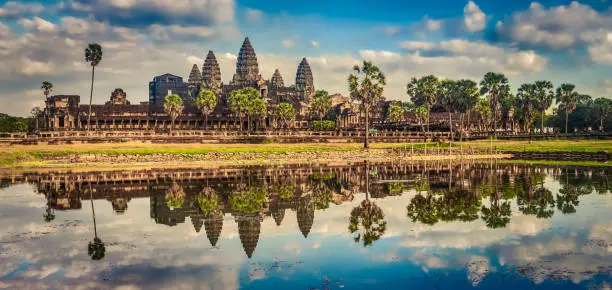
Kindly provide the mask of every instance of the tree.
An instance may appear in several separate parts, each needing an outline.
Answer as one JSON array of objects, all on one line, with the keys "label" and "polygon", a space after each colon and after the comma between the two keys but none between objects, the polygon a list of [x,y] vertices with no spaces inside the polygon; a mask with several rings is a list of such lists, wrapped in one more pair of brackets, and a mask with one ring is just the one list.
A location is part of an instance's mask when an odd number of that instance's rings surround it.
[{"label": "tree", "polygon": [[262,119],[266,117],[267,112],[267,108],[263,99],[259,98],[255,98],[251,103],[248,110],[248,115],[255,119],[256,121],[260,121]]},{"label": "tree", "polygon": [[541,133],[545,132],[544,131],[544,119],[545,111],[549,109],[552,104],[554,97],[554,87],[550,81],[535,81],[535,96],[536,108],[540,114],[541,120]]},{"label": "tree", "polygon": [[99,44],[95,43],[91,43],[85,50],[85,61],[89,63],[92,68],[91,83],[90,97],[88,117],[88,130],[92,129],[91,128],[91,122],[90,124],[91,118],[92,107],[93,89],[95,71],[95,67],[99,64],[102,59],[103,51],[102,53],[102,48]]},{"label": "tree", "polygon": [[366,189],[365,188],[366,198],[357,207],[353,208],[350,214],[348,231],[352,234],[357,233],[353,238],[356,243],[363,241],[363,246],[367,247],[371,245],[376,241],[380,239],[385,232],[387,223],[382,209],[368,198],[370,181],[369,182],[370,171],[368,162],[366,161],[364,170]]},{"label": "tree", "polygon": [[426,107],[425,105],[419,106],[418,106],[413,103],[408,103],[404,104],[404,110],[408,111],[412,116],[418,123],[421,127],[421,128],[424,133],[424,126],[422,125],[428,117],[429,112]]},{"label": "tree", "polygon": [[296,111],[294,107],[291,104],[287,103],[281,103],[275,108],[274,112],[274,116],[277,120],[277,121],[280,125],[281,129],[283,126],[288,127],[289,127],[289,122],[295,119]]},{"label": "tree", "polygon": [[92,212],[92,216],[94,228],[94,240],[88,243],[88,254],[92,260],[102,260],[105,256],[105,245],[102,241],[97,235],[97,226],[96,221],[95,210],[93,200],[93,192],[92,187],[90,182],[89,185],[89,190]]},{"label": "tree", "polygon": [[248,109],[248,98],[246,94],[245,95],[243,90],[235,90],[230,93],[228,99],[229,108],[232,112],[238,116],[240,124],[240,132],[243,128],[243,119],[245,114]]},{"label": "tree", "polygon": [[410,82],[407,86],[407,94],[411,97],[411,101],[418,105],[425,105],[428,111],[427,118],[427,132],[429,132],[429,113],[433,105],[437,102],[437,98],[439,94],[439,90],[440,82],[438,78],[432,75],[428,75],[423,77],[419,79],[413,77]]},{"label": "tree", "polygon": [[170,117],[172,122],[171,126],[171,130],[174,129],[174,123],[176,119],[180,116],[184,108],[183,101],[181,97],[176,94],[172,94],[165,97],[163,105],[164,109],[164,110]]},{"label": "tree", "polygon": [[353,68],[354,74],[349,75],[348,80],[350,94],[352,99],[361,103],[360,109],[361,108],[365,116],[365,132],[364,147],[365,149],[369,148],[369,120],[370,108],[383,98],[384,87],[386,84],[386,80],[385,76],[376,65],[375,66],[372,62],[364,61],[362,67],[356,64]]},{"label": "tree", "polygon": [[479,126],[482,131],[482,123],[485,122],[485,126],[486,128],[486,123],[488,123],[492,115],[491,108],[488,101],[486,99],[480,98],[477,103],[476,105],[476,109],[479,114]]},{"label": "tree", "polygon": [[595,115],[599,121],[599,129],[603,132],[605,132],[605,122],[610,116],[610,112],[612,109],[612,100],[605,98],[600,97],[600,98],[595,99],[594,104],[593,106]]},{"label": "tree", "polygon": [[557,88],[556,93],[556,101],[559,106],[559,109],[565,112],[565,133],[568,134],[568,121],[569,113],[576,109],[577,104],[581,102],[586,97],[582,95],[575,91],[575,85],[566,83]]},{"label": "tree", "polygon": [[51,82],[47,81],[43,81],[42,84],[41,89],[43,90],[43,94],[44,94],[46,98],[48,98],[53,89],[53,85]]},{"label": "tree", "polygon": [[445,109],[448,113],[449,119],[449,127],[451,139],[452,141],[453,136],[452,113],[455,109],[457,99],[456,98],[456,82],[452,80],[443,80],[440,84],[438,91],[438,101]]},{"label": "tree", "polygon": [[516,106],[517,110],[516,114],[523,125],[524,130],[530,132],[530,128],[534,118],[535,118],[536,107],[538,103],[538,100],[536,94],[536,84],[522,84],[518,91],[516,98]]},{"label": "tree", "polygon": [[404,109],[400,106],[396,105],[392,105],[388,107],[387,117],[387,121],[390,122],[399,122],[403,120],[404,116]]},{"label": "tree", "polygon": [[39,117],[43,114],[43,110],[40,107],[36,106],[30,112],[35,121],[35,128],[38,129],[39,127]]},{"label": "tree", "polygon": [[217,105],[217,97],[212,91],[208,90],[202,90],[196,98],[194,103],[196,107],[200,110],[202,114],[205,118],[205,130],[207,130],[208,118],[209,114],[214,110]]},{"label": "tree", "polygon": [[[247,116],[247,131],[251,131],[251,119],[256,114],[260,115],[265,114],[265,105],[262,99],[260,98],[259,93],[256,89],[249,87],[242,89],[242,93],[246,96],[246,103],[245,112]],[[263,105],[263,114],[261,110]]]},{"label": "tree", "polygon": [[510,97],[510,86],[507,78],[504,74],[498,73],[488,72],[484,77],[480,84],[481,90],[481,94],[487,96],[488,98],[493,117],[493,123],[494,135],[497,136],[497,115],[501,105],[501,101],[506,98]]},{"label": "tree", "polygon": [[[479,96],[478,85],[474,81],[470,80],[460,80],[456,83],[454,92],[455,104],[455,110],[461,113],[461,128],[464,129],[464,115],[472,110],[475,106],[478,101]],[[460,138],[462,139],[463,135],[462,133]],[[469,124],[469,118],[468,121]]]},{"label": "tree", "polygon": [[[332,107],[332,100],[329,95],[327,91],[323,90],[317,90],[312,100],[311,105],[311,110],[312,114],[319,117],[320,124],[322,124],[322,119]],[[322,130],[322,125],[321,128]]]}]

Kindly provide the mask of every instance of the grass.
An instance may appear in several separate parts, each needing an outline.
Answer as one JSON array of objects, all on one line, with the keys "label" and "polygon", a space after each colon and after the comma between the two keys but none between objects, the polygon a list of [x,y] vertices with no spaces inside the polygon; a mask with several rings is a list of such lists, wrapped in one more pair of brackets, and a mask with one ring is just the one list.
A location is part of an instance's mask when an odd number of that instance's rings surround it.
[{"label": "grass", "polygon": [[588,161],[568,161],[546,160],[499,160],[498,163],[507,164],[517,164],[540,165],[544,165],[565,166],[569,166],[590,167],[612,167],[612,163],[608,162]]},{"label": "grass", "polygon": [[[355,151],[362,150],[363,145],[359,143],[309,143],[287,144],[276,143],[264,144],[156,144],[137,142],[127,142],[123,143],[85,144],[51,145],[12,145],[0,144],[0,167],[29,166],[43,164],[42,157],[53,156],[65,156],[75,154],[143,155],[158,154],[193,155],[205,154],[210,152],[229,153],[256,153],[279,154],[295,152]],[[492,146],[500,151],[518,151],[555,152],[565,151],[574,152],[591,152],[612,151],[612,141],[604,140],[561,140],[535,141],[531,143],[527,141],[484,140],[465,142],[453,142],[453,147],[473,148],[487,151]],[[370,148],[377,149],[387,149],[392,148],[399,149],[422,148],[427,146],[423,143],[373,143]],[[428,143],[427,148],[436,148],[438,144]],[[442,148],[448,148],[448,142],[438,145]]]}]

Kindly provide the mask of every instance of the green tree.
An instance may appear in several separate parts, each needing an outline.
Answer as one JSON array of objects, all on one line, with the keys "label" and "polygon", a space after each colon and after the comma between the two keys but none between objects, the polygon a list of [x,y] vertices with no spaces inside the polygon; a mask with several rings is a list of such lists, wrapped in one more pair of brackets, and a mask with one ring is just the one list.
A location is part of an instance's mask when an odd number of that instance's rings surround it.
[{"label": "green tree", "polygon": [[294,120],[295,120],[296,112],[295,108],[291,104],[287,103],[281,103],[275,108],[274,112],[274,116],[277,120],[278,123],[281,128],[283,127],[288,128],[290,126],[290,122]]},{"label": "green tree", "polygon": [[404,105],[404,109],[409,112],[412,116],[417,122],[420,125],[423,132],[425,131],[425,126],[424,128],[423,124],[428,117],[429,113],[426,106],[424,105],[418,106],[413,103],[407,103]]},{"label": "green tree", "polygon": [[492,112],[491,113],[491,108],[488,101],[487,100],[483,98],[479,98],[477,103],[476,105],[476,109],[479,114],[479,127],[481,131],[482,129],[482,125],[484,122],[485,127],[491,118]]},{"label": "green tree", "polygon": [[556,101],[559,106],[559,109],[565,112],[565,133],[568,134],[568,121],[569,115],[572,111],[576,109],[577,104],[581,102],[584,98],[584,96],[579,94],[575,89],[575,85],[566,83],[557,88],[556,93]]},{"label": "green tree", "polygon": [[39,127],[39,119],[43,114],[43,110],[39,107],[37,106],[33,108],[30,113],[32,116],[35,122],[35,128],[38,129]]},{"label": "green tree", "polygon": [[[248,87],[241,90],[246,97],[246,103],[245,112],[247,116],[247,131],[251,131],[251,118],[265,115],[265,109],[266,111],[265,105],[262,99],[260,98],[259,93],[255,88]],[[263,112],[262,110],[263,107]]]},{"label": "green tree", "polygon": [[217,105],[217,97],[212,91],[208,90],[201,90],[195,100],[194,104],[200,111],[205,118],[205,130],[207,130],[208,118],[209,114],[213,111]]},{"label": "green tree", "polygon": [[332,104],[332,100],[329,95],[327,91],[323,90],[317,90],[312,100],[311,105],[311,113],[319,117],[320,124],[322,124],[323,117],[331,110]]},{"label": "green tree", "polygon": [[385,216],[381,208],[374,203],[367,199],[360,203],[360,205],[352,209],[349,220],[349,231],[351,234],[355,234],[353,238],[356,243],[362,242],[364,247],[371,246],[376,241],[380,239],[385,232],[387,223],[385,219]]},{"label": "green tree", "polygon": [[172,182],[171,186],[166,190],[165,197],[166,205],[172,210],[174,209],[183,207],[185,200],[186,195],[182,186],[175,182]]},{"label": "green tree", "polygon": [[[475,107],[477,102],[479,98],[479,94],[478,85],[474,81],[470,80],[460,80],[456,83],[454,92],[455,104],[455,110],[461,114],[461,128],[464,129],[464,120],[466,113],[468,113]],[[464,138],[462,133],[460,139]],[[470,121],[468,118],[468,124]],[[468,116],[469,119],[469,113]]]},{"label": "green tree", "polygon": [[610,112],[612,109],[612,100],[605,98],[600,97],[600,98],[595,99],[594,104],[593,106],[595,115],[599,121],[599,129],[603,132],[605,132],[605,122],[610,116]]},{"label": "green tree", "polygon": [[171,130],[174,129],[174,123],[176,119],[180,116],[184,108],[183,101],[181,97],[176,94],[172,94],[165,97],[163,105],[164,110],[170,117],[172,122],[171,125]]},{"label": "green tree", "polygon": [[437,102],[437,98],[439,95],[439,90],[440,82],[437,77],[432,75],[428,75],[423,77],[419,79],[413,77],[410,82],[407,86],[407,94],[411,97],[411,101],[418,106],[425,105],[428,113],[426,121],[427,123],[427,132],[429,132],[429,113],[433,105]]},{"label": "green tree", "polygon": [[535,81],[535,94],[536,108],[540,114],[541,120],[541,133],[545,132],[544,131],[544,118],[546,110],[548,110],[552,104],[554,97],[554,87],[550,81]]},{"label": "green tree", "polygon": [[486,95],[488,98],[491,110],[492,111],[494,135],[497,136],[497,116],[499,111],[502,104],[502,101],[510,96],[510,86],[507,78],[504,74],[498,73],[488,72],[484,77],[480,84],[481,90],[481,95]]},{"label": "green tree", "polygon": [[389,122],[399,122],[403,120],[404,118],[404,109],[400,106],[396,105],[392,105],[388,107],[387,120]]},{"label": "green tree", "polygon": [[538,102],[536,94],[536,84],[522,84],[518,91],[517,95],[515,100],[516,104],[517,111],[515,112],[523,126],[524,131],[530,131],[530,127],[534,120]]},{"label": "green tree", "polygon": [[453,133],[452,114],[457,104],[456,91],[456,82],[452,80],[441,80],[439,87],[437,99],[439,104],[443,106],[448,113],[449,119],[449,128],[452,141]]},{"label": "green tree", "polygon": [[440,218],[438,203],[435,196],[429,193],[424,196],[420,193],[413,197],[407,207],[407,215],[411,220],[413,222],[419,222],[428,225],[433,225],[439,222]]},{"label": "green tree", "polygon": [[92,103],[94,83],[95,67],[99,64],[102,59],[103,51],[102,53],[102,48],[99,44],[95,43],[90,43],[85,50],[85,61],[90,64],[92,68],[91,83],[90,98],[88,116],[88,121],[87,123],[89,131],[91,128],[91,122]]},{"label": "green tree", "polygon": [[352,99],[361,103],[360,109],[361,108],[365,116],[365,131],[364,148],[369,148],[369,120],[370,108],[378,103],[383,97],[384,86],[386,85],[386,80],[385,76],[378,67],[371,62],[363,61],[362,67],[356,64],[353,68],[354,74],[349,75],[348,80],[350,94]]},{"label": "green tree", "polygon": [[240,131],[244,130],[243,129],[243,119],[248,109],[249,102],[248,97],[243,90],[235,90],[230,93],[228,99],[228,103],[230,111],[231,111],[238,116],[240,124]]},{"label": "green tree", "polygon": [[43,90],[43,94],[44,94],[46,98],[48,98],[53,89],[53,85],[51,82],[47,81],[43,81],[42,83],[41,90]]},{"label": "green tree", "polygon": [[252,118],[259,122],[260,121],[264,118],[266,117],[267,112],[267,108],[263,99],[259,98],[256,98],[252,100],[248,109],[248,115]]}]

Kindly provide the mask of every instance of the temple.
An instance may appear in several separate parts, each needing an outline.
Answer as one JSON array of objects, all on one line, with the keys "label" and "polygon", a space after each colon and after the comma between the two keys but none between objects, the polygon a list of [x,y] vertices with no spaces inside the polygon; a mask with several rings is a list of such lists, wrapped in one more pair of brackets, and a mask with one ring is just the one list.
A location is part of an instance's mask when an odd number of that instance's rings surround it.
[{"label": "temple", "polygon": [[178,94],[184,100],[184,109],[181,115],[176,121],[175,129],[200,129],[205,127],[205,120],[193,103],[200,90],[209,90],[214,92],[218,99],[216,108],[208,117],[208,128],[219,130],[244,128],[246,124],[238,124],[237,119],[230,110],[228,104],[228,96],[232,91],[249,87],[255,88],[266,104],[269,116],[263,120],[259,120],[261,127],[270,127],[275,123],[271,119],[273,110],[281,103],[290,103],[296,110],[297,115],[291,127],[296,128],[308,128],[310,101],[315,92],[313,74],[307,59],[303,57],[296,68],[295,84],[287,86],[278,68],[268,81],[260,73],[257,56],[249,38],[245,38],[238,55],[235,73],[229,83],[223,84],[219,65],[213,51],[209,51],[200,69],[197,64],[193,64],[186,83],[182,77],[171,74],[156,76],[149,84],[149,101],[131,105],[126,91],[118,88],[112,92],[108,102],[102,105],[92,105],[91,120],[88,124],[89,105],[80,103],[80,96],[59,95],[47,97],[46,106],[41,118],[41,130],[77,130],[86,129],[99,130],[170,129],[171,119],[163,110],[163,101],[168,94]]}]

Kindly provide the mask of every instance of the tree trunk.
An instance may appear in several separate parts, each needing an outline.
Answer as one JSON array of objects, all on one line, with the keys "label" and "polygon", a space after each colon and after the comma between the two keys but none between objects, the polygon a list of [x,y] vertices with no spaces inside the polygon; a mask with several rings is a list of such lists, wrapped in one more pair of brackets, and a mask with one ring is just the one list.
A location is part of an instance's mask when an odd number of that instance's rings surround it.
[{"label": "tree trunk", "polygon": [[453,132],[452,115],[449,109],[449,122],[450,138],[450,142],[452,145],[452,141],[454,140]]},{"label": "tree trunk", "polygon": [[95,216],[95,211],[93,201],[93,195],[92,191],[91,182],[89,184],[90,197],[92,212],[93,221],[94,225],[94,236],[96,240],[97,238],[97,228]]},{"label": "tree trunk", "polygon": [[251,130],[251,120],[250,115],[251,114],[247,115],[247,132],[250,132]]},{"label": "tree trunk", "polygon": [[565,114],[566,115],[565,122],[565,133],[568,134],[568,117],[569,113],[566,109]]},{"label": "tree trunk", "polygon": [[545,133],[544,132],[544,111],[541,111],[541,134]]},{"label": "tree trunk", "polygon": [[431,132],[430,131],[430,123],[429,125],[430,119],[430,106],[428,103],[427,108],[427,133]]},{"label": "tree trunk", "polygon": [[92,66],[91,85],[90,94],[90,98],[88,114],[88,120],[87,124],[88,128],[88,132],[91,128],[91,122],[90,124],[92,109],[92,104],[93,92],[94,78],[95,66]]},{"label": "tree trunk", "polygon": [[323,116],[321,114],[320,116],[320,120],[319,127],[320,125],[319,130],[322,131],[323,131],[322,120]]},{"label": "tree trunk", "polygon": [[208,119],[208,114],[205,114],[205,125],[204,123],[205,131],[209,130],[207,129]]},{"label": "tree trunk", "polygon": [[496,120],[497,114],[497,110],[496,107],[493,113],[493,133],[494,137],[497,137],[497,118]]},{"label": "tree trunk", "polygon": [[460,142],[464,141],[463,140],[463,133],[466,131],[464,127],[464,115],[462,112],[461,117],[460,125],[462,132],[460,134]]},{"label": "tree trunk", "polygon": [[174,126],[175,120],[176,119],[172,118],[171,121],[170,133],[172,134],[173,130],[174,130]]},{"label": "tree trunk", "polygon": [[[600,129],[602,133],[605,132],[603,122],[603,118],[601,118],[600,121]],[[37,121],[38,123],[38,120]]]},{"label": "tree trunk", "polygon": [[369,107],[367,106],[365,106],[365,136],[364,145],[364,149],[368,149],[369,147]]}]

